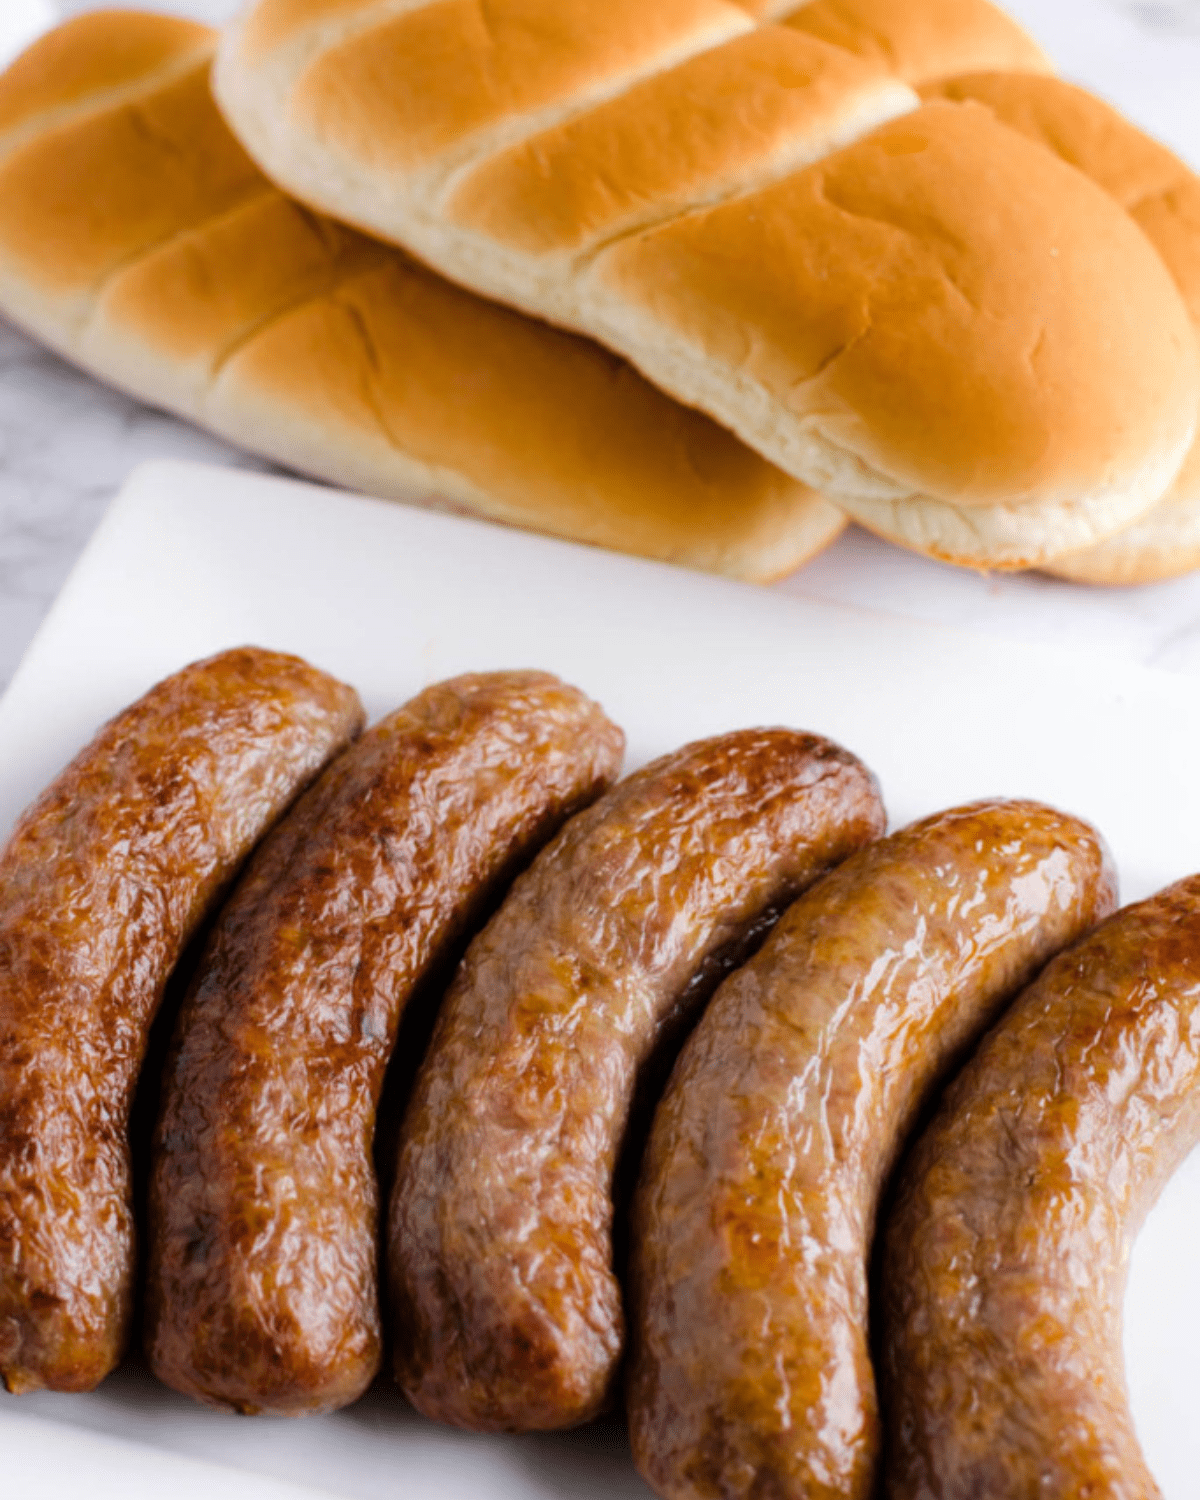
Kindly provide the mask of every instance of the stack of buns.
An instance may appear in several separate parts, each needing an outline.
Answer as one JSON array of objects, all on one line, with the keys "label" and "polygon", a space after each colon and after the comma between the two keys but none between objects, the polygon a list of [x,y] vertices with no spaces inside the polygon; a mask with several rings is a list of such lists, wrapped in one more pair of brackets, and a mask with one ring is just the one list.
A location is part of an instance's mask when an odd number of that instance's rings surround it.
[{"label": "stack of buns", "polygon": [[1093,97],[1054,78],[1036,44],[987,0],[607,0],[257,0],[251,0],[217,47],[209,94],[210,32],[129,11],[96,14],[53,32],[0,78],[0,310],[94,372],[294,467],[382,494],[447,501],[513,523],[758,580],[787,572],[832,540],[848,515],[902,544],[973,567],[1035,567],[1094,582],[1140,582],[1200,566],[1200,178]]}]

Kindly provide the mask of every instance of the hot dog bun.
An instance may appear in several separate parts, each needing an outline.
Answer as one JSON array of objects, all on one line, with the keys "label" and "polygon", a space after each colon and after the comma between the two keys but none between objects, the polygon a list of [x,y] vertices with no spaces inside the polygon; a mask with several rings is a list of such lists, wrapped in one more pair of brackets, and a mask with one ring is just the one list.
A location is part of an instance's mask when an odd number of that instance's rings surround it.
[{"label": "hot dog bun", "polygon": [[[985,73],[947,79],[922,90],[923,96],[984,103],[1003,122],[1036,140],[1093,179],[1125,208],[1155,247],[1176,282],[1194,326],[1200,334],[1200,178],[1168,150],[1125,120],[1117,111],[1083,89],[1055,78],[1023,73]],[[1098,584],[1136,584],[1171,578],[1200,566],[1200,435],[1167,496],[1137,523],[1094,547],[1051,560],[1044,570],[1069,579]]]},{"label": "hot dog bun", "polygon": [[44,37],[0,77],[0,311],[76,363],[132,393],[294,468],[382,496],[438,501],[513,524],[757,581],[787,573],[834,537],[844,524],[840,512],[764,461],[706,418],[671,401],[599,346],[542,326],[449,285],[402,255],[299,207],[269,185],[227,130],[208,92],[214,32],[186,22],[129,10],[83,15]]},{"label": "hot dog bun", "polygon": [[909,86],[937,73],[1045,62],[1016,26],[977,0],[913,0],[739,7],[724,0],[614,0],[597,15],[587,0],[495,0],[484,25],[472,0],[254,0],[224,36],[214,80],[219,102],[245,145],[274,179],[308,202],[408,248],[464,285],[603,340],[666,390],[712,414],[759,451],[883,534],[927,552],[980,566],[1025,567],[1098,541],[1143,515],[1173,482],[1191,442],[1200,394],[1195,339],[1179,294],[1154,250],[1104,191],[981,109],[919,103]]}]

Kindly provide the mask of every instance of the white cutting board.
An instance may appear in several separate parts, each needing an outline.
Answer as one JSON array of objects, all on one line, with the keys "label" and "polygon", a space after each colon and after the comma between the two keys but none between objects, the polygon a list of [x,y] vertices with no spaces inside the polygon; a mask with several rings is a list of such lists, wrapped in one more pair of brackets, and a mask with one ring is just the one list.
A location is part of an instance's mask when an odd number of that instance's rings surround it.
[{"label": "white cutting board", "polygon": [[[879,776],[894,825],[960,801],[996,794],[1038,797],[1093,819],[1111,841],[1128,899],[1200,869],[1200,693],[1184,679],[791,597],[477,523],[226,470],[160,463],[138,471],[110,510],[0,703],[0,833],[106,718],[183,663],[239,643],[295,651],[358,686],[374,717],[436,679],[466,670],[529,666],[552,669],[598,698],[628,733],[631,766],[698,736],[749,724],[782,723],[830,734],[863,757]],[[571,1435],[516,1439],[455,1434],[418,1419],[384,1386],[344,1414],[289,1423],[207,1413],[131,1368],[90,1396],[0,1397],[0,1487],[21,1477],[18,1493],[45,1496],[222,1496],[232,1500],[282,1500],[299,1483],[348,1497],[404,1496],[409,1500],[506,1500],[519,1496],[598,1500],[643,1496],[617,1423]],[[1137,1247],[1128,1308],[1130,1375],[1139,1429],[1168,1500],[1194,1500],[1199,1469],[1200,1281],[1190,1270],[1200,1233],[1200,1154],[1176,1178]],[[217,1474],[169,1458],[176,1452],[230,1466]]]}]

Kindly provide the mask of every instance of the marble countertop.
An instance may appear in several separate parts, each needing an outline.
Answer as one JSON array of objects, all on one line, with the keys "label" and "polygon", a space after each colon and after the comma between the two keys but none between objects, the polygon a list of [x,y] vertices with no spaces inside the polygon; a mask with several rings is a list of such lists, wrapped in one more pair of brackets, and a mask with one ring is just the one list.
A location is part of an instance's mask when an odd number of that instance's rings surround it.
[{"label": "marble countertop", "polygon": [[[174,456],[256,468],[268,467],[208,436],[95,383],[0,322],[0,689],[5,684],[114,492],[138,462]],[[822,598],[874,607],[985,632],[1104,653],[1109,660],[1150,664],[1200,675],[1200,574],[1168,584],[1128,590],[1084,589],[1034,575],[983,576],[914,557],[852,529],[829,552],[776,588]],[[1042,41],[1065,75],[1094,88],[1200,168],[1200,0],[1008,0],[1008,7]],[[100,7],[89,0],[0,0],[0,61],[64,15]],[[219,22],[235,9],[235,0],[141,0],[152,8]]]}]

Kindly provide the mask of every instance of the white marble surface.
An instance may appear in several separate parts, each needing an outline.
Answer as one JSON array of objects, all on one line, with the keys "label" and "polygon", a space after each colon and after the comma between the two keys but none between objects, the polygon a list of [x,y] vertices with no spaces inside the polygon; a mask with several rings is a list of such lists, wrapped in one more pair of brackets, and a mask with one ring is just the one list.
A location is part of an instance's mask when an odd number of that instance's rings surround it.
[{"label": "white marble surface", "polygon": [[[0,323],[0,688],[5,683],[114,491],[135,464],[149,457],[186,457],[257,467],[255,461],[176,421],[100,387]],[[1097,650],[1114,660],[1139,661],[1200,675],[1200,575],[1171,584],[1126,591],[1081,589],[1034,576],[985,577],[927,562],[852,530],[828,554],[778,587],[820,597],[896,610],[910,615],[1024,639]],[[1095,88],[1200,168],[1200,0],[1009,0],[1009,8],[1040,38],[1066,75]],[[0,0],[0,59],[61,16],[96,7],[90,0]],[[232,12],[236,0],[140,0],[151,7],[217,22]]]}]

